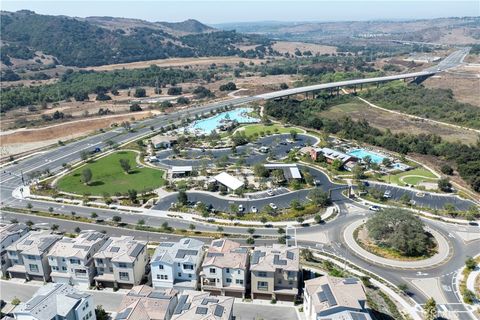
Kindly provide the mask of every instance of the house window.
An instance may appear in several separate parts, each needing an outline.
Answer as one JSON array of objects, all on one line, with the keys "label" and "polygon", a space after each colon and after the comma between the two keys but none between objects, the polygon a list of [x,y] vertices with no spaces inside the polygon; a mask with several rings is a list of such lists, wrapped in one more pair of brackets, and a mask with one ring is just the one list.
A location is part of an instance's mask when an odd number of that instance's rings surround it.
[{"label": "house window", "polygon": [[97,259],[97,261],[99,264],[103,264],[103,259]]},{"label": "house window", "polygon": [[119,276],[120,280],[128,281],[129,279],[129,273],[127,272],[119,272]]},{"label": "house window", "polygon": [[159,265],[159,269],[162,270],[164,269],[164,266],[163,265]]},{"label": "house window", "polygon": [[226,273],[230,273],[230,269],[228,268],[226,268]]},{"label": "house window", "polygon": [[291,280],[289,280],[289,285],[293,285],[293,281]]},{"label": "house window", "polygon": [[191,278],[192,278],[192,274],[188,274],[188,277]]},{"label": "house window", "polygon": [[157,279],[164,280],[168,280],[168,276],[166,275],[157,275]]},{"label": "house window", "polygon": [[238,274],[242,273],[241,272],[240,268],[238,271]]},{"label": "house window", "polygon": [[232,279],[230,278],[226,278],[226,283],[231,283],[232,281]]},{"label": "house window", "polygon": [[262,271],[260,272],[258,272],[258,277],[267,277],[267,273]]},{"label": "house window", "polygon": [[62,271],[67,271],[67,270],[66,266],[62,266]]},{"label": "house window", "polygon": [[280,284],[282,283],[282,279],[278,279],[277,283]]},{"label": "house window", "polygon": [[296,276],[296,272],[292,271],[288,271],[287,274],[287,275],[289,279],[297,277]]},{"label": "house window", "polygon": [[211,274],[215,274],[216,273],[216,269],[214,268],[210,268],[210,272]]},{"label": "house window", "polygon": [[193,270],[193,265],[189,264],[184,264],[183,267],[185,270]]},{"label": "house window", "polygon": [[56,266],[52,266],[52,270],[57,271],[58,269],[58,267]]},{"label": "house window", "polygon": [[236,279],[236,284],[243,285],[243,279]]},{"label": "house window", "polygon": [[36,257],[32,255],[28,255],[27,258],[27,259],[31,260],[35,260],[36,258]]},{"label": "house window", "polygon": [[181,277],[182,275],[182,273],[180,271],[178,274],[178,277]]},{"label": "house window", "polygon": [[125,263],[119,263],[119,268],[127,268],[127,264]]},{"label": "house window", "polygon": [[70,263],[73,264],[80,264],[80,260],[78,259],[70,259]]},{"label": "house window", "polygon": [[32,272],[39,272],[39,270],[38,265],[34,264],[29,264],[29,270]]},{"label": "house window", "polygon": [[268,289],[268,282],[259,281],[257,284],[257,289],[263,291],[267,291]]}]

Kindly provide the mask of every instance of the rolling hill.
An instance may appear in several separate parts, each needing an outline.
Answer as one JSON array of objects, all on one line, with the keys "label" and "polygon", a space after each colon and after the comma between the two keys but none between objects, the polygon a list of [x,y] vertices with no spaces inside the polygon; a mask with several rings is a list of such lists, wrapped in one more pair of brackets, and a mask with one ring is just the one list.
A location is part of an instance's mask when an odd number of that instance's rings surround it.
[{"label": "rolling hill", "polygon": [[[158,22],[151,22],[135,19],[103,17],[77,18],[62,16],[39,15],[32,11],[22,10],[15,12],[1,11],[0,28],[2,36],[1,61],[6,66],[15,66],[15,59],[25,60],[32,59],[40,61],[41,56],[47,55],[53,57],[53,63],[69,66],[83,67],[177,57],[214,56],[212,55],[227,56],[238,55],[252,58],[262,56],[270,43],[264,36],[239,34],[234,31],[223,31],[214,29],[195,20],[188,20],[176,23]],[[238,46],[243,44],[259,46],[249,50],[241,50]]]}]

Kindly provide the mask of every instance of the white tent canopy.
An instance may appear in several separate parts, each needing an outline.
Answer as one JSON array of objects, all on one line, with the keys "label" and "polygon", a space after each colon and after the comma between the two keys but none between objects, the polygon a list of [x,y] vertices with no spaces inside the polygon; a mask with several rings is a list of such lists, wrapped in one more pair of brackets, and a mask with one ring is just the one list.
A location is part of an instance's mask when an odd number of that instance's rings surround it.
[{"label": "white tent canopy", "polygon": [[228,188],[234,191],[243,186],[245,184],[244,183],[233,176],[225,172],[223,172],[213,177],[213,179],[220,183],[224,185]]}]

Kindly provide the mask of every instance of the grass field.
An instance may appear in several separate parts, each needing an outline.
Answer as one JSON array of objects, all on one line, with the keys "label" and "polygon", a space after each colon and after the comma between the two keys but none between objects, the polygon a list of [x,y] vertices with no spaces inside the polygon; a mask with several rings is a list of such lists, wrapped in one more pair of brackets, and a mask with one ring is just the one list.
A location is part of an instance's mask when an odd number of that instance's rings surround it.
[{"label": "grass field", "polygon": [[[130,189],[136,189],[138,192],[159,187],[165,183],[163,171],[144,167],[140,168],[135,164],[136,153],[128,151],[120,151],[107,156],[87,164],[73,171],[59,180],[56,187],[61,191],[78,194],[87,194],[101,196],[105,193],[112,195],[120,193],[125,194]],[[87,168],[90,168],[92,172],[92,180],[88,186],[81,181],[82,175],[82,171]],[[129,174],[124,173],[119,162],[120,159],[128,159],[132,168]]]},{"label": "grass field", "polygon": [[428,182],[432,182],[436,181],[437,177],[433,173],[426,169],[422,168],[417,168],[412,170],[388,176],[382,176],[381,180],[402,186],[406,184],[411,184],[415,185],[419,183],[424,181]]},{"label": "grass field", "polygon": [[289,133],[293,130],[297,132],[298,133],[302,133],[303,131],[297,128],[287,128],[280,125],[272,125],[268,126],[260,124],[256,124],[254,125],[248,125],[244,127],[244,131],[247,136],[250,136],[256,133],[260,134],[262,131],[266,133],[266,131],[270,131],[272,134],[275,133],[275,129],[278,129],[278,133]]}]

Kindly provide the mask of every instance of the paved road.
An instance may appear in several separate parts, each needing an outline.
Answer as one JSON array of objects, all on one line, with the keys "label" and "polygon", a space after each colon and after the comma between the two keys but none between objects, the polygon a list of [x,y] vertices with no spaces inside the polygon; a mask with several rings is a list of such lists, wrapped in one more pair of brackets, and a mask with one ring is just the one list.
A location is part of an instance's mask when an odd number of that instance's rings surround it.
[{"label": "paved road", "polygon": [[[150,125],[158,128],[187,116],[191,116],[229,105],[238,105],[257,100],[274,98],[296,93],[283,91],[273,94],[250,97],[237,98],[193,108],[139,122],[133,125],[133,132],[126,132],[119,128],[79,140],[61,147],[56,147],[12,165],[5,167],[0,175],[1,188],[0,193],[2,204],[12,206],[25,208],[27,201],[12,198],[11,192],[22,183],[21,174],[25,175],[37,170],[49,170],[53,172],[60,170],[63,163],[72,163],[78,161],[82,150],[92,150],[96,147],[105,148],[107,140],[111,140],[119,144],[138,138],[150,132]],[[421,278],[426,276],[407,270],[395,270],[370,264],[348,250],[342,243],[339,232],[352,216],[370,214],[365,210],[351,213],[347,205],[351,205],[348,199],[335,198],[336,202],[340,207],[340,215],[334,220],[324,225],[316,225],[298,229],[297,236],[308,240],[299,241],[299,244],[314,247],[321,243],[323,239],[327,239],[323,247],[325,251],[337,254],[395,283],[402,283],[409,279]],[[453,256],[447,264],[429,269],[423,270],[430,277],[438,277],[442,285],[441,290],[448,303],[458,303],[459,299],[451,289],[455,271],[462,266],[467,255],[473,256],[479,252],[479,241],[464,243],[454,235],[450,240],[453,250]],[[114,215],[121,215],[124,222],[135,223],[140,217],[135,214],[111,210],[47,203],[39,201],[28,201],[32,203],[36,209],[45,210],[52,206],[56,212],[69,213],[74,210],[80,216],[89,216],[93,210],[102,218],[109,219]],[[141,217],[148,225],[159,226],[167,220],[174,228],[186,228],[186,222],[173,219],[150,216]],[[387,81],[415,76],[429,75],[438,71],[428,70],[420,73],[375,79],[353,80],[343,85],[359,84],[374,81]],[[453,54],[442,62],[436,69],[444,70],[459,64],[465,55],[465,50]],[[427,221],[445,235],[451,234],[457,227],[433,221]],[[418,302],[425,302],[425,297],[419,290],[412,286],[412,296]],[[259,228],[256,234],[276,236],[276,229]],[[199,222],[196,230],[215,231],[217,227]],[[225,232],[246,234],[246,228],[225,227]],[[300,92],[305,92],[322,89],[325,85],[296,88]],[[34,221],[39,221],[40,217],[30,217]],[[300,198],[306,194],[294,194]],[[341,85],[337,82],[333,87]],[[326,184],[319,187],[325,188]],[[111,230],[112,234],[117,231]]]}]

